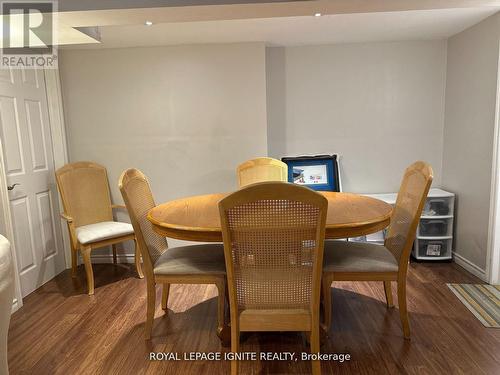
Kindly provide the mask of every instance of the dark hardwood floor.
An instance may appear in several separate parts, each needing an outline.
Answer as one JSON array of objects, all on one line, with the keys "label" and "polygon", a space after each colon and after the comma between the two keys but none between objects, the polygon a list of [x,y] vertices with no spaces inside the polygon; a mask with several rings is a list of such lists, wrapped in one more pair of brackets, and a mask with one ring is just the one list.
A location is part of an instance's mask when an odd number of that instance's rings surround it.
[{"label": "dark hardwood floor", "polygon": [[[73,282],[67,270],[25,299],[23,307],[12,316],[9,334],[9,367],[12,374],[150,374],[154,373],[177,374],[221,374],[229,372],[229,361],[149,361],[149,352],[228,352],[228,348],[222,346],[216,334],[216,287],[172,285],[168,317],[164,315],[159,304],[161,292],[158,288],[157,310],[152,341],[144,341],[144,333],[146,286],[145,281],[137,279],[132,265],[94,265],[96,285],[95,296],[90,297],[85,294],[84,268],[80,267],[78,279]],[[351,360],[342,363],[331,361],[321,363],[324,374],[500,374],[500,330],[484,328],[447,288],[446,282],[480,282],[455,264],[411,263],[408,282],[408,301],[412,334],[411,342],[403,339],[397,308],[386,310],[382,283],[336,283],[333,292],[333,324],[328,338],[322,348],[322,353],[350,353]],[[308,352],[308,346],[302,333],[253,333],[243,335],[241,349],[248,352]],[[280,361],[242,362],[241,374],[310,374],[310,362],[300,361],[294,362]]]}]

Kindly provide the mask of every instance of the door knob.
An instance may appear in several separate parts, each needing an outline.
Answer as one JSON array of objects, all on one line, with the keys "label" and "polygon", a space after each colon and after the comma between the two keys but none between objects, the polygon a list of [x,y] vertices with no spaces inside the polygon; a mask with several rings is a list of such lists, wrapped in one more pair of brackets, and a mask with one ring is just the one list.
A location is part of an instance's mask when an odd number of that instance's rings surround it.
[{"label": "door knob", "polygon": [[12,191],[17,185],[21,185],[19,183],[15,183],[11,185],[8,185],[7,187],[8,191]]}]

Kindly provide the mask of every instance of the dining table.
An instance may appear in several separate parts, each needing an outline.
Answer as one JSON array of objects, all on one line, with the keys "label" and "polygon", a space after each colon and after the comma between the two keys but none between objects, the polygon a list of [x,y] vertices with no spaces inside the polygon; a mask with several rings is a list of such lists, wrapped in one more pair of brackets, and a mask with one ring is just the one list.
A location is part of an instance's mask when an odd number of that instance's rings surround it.
[{"label": "dining table", "polygon": [[[149,211],[148,218],[152,225],[155,232],[162,236],[182,240],[202,242],[223,242],[218,202],[231,193],[216,193],[214,194],[198,195],[177,199],[160,204]],[[358,194],[338,192],[320,192],[328,201],[328,208],[325,233],[325,239],[338,239],[358,237],[381,231],[389,225],[392,209],[391,205],[378,199]]]},{"label": "dining table", "polygon": [[[164,237],[197,242],[223,242],[218,202],[231,193],[217,193],[213,194],[199,195],[177,199],[159,204],[150,210],[147,217],[156,233]],[[320,192],[328,201],[325,235],[325,239],[340,239],[357,237],[381,231],[389,225],[393,206],[385,202],[371,197],[352,193],[334,192]],[[218,334],[224,346],[230,345],[230,328],[226,326]],[[321,325],[320,333],[322,342],[326,336],[325,326]]]}]

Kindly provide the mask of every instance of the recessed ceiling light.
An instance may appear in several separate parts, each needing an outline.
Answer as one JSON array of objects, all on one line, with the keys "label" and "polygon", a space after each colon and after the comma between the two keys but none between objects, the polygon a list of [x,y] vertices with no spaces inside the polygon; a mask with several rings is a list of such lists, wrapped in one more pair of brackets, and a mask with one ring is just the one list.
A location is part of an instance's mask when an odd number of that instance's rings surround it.
[{"label": "recessed ceiling light", "polygon": [[152,26],[153,24],[153,22],[151,21],[145,21],[145,25],[148,26]]},{"label": "recessed ceiling light", "polygon": [[323,14],[318,12],[313,15],[316,17],[318,17],[323,16],[321,15]]}]

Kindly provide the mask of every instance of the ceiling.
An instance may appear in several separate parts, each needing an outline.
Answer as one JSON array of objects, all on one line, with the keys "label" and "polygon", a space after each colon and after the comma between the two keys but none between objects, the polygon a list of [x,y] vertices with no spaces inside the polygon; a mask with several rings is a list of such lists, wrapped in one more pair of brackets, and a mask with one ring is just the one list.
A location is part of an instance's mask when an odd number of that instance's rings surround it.
[{"label": "ceiling", "polygon": [[123,9],[146,8],[171,7],[206,5],[248,4],[261,3],[274,3],[300,1],[316,1],[314,0],[58,0],[58,8],[60,12],[73,11],[104,10],[107,9]]},{"label": "ceiling", "polygon": [[485,8],[470,8],[363,13],[324,15],[320,17],[309,16],[293,17],[285,17],[189,22],[161,23],[148,26],[143,24],[100,27],[101,44],[84,45],[71,48],[111,48],[141,46],[214,43],[249,42],[263,42],[272,46],[292,46],[296,45],[385,41],[443,39],[461,31],[479,22],[483,19],[497,12],[499,8],[487,7]]},{"label": "ceiling", "polygon": [[[463,30],[500,10],[500,0],[191,0],[58,0],[58,12],[54,13],[57,29],[55,44],[70,48],[110,48],[140,46],[243,42],[263,42],[269,45],[288,46],[292,45],[361,42],[438,39],[446,38]],[[23,35],[20,30],[10,29],[12,34]],[[15,16],[2,15],[0,23],[7,19]],[[145,21],[151,21],[154,25],[146,26]],[[322,17],[315,17],[314,13],[321,13]],[[23,44],[23,39],[19,37],[19,43]]]}]

